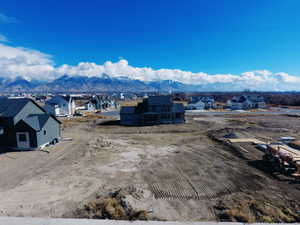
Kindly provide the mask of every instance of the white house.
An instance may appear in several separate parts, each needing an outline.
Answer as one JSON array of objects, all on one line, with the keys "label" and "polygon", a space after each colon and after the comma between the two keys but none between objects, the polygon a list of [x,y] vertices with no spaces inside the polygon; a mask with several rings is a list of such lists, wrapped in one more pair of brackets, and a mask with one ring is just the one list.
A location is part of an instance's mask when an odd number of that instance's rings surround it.
[{"label": "white house", "polygon": [[213,109],[217,106],[216,105],[215,102],[214,97],[210,96],[192,96],[191,98],[191,102],[190,100],[189,105],[193,106],[195,105],[201,109],[203,108],[201,108],[202,106],[202,102],[204,105],[203,109],[208,109],[206,110]]},{"label": "white house", "polygon": [[74,115],[76,109],[76,105],[75,102],[71,96],[62,96],[58,95],[56,96],[55,96],[46,102],[44,108],[48,113],[53,115],[56,116],[73,116],[73,113]]},{"label": "white house", "polygon": [[261,108],[265,108],[266,105],[263,97],[258,95],[241,95],[243,96],[234,97],[230,100],[227,101],[226,106],[232,110],[243,110]]},{"label": "white house", "polygon": [[187,110],[204,110],[205,106],[205,103],[200,100],[200,101],[197,102],[193,104],[188,104],[186,107]]}]

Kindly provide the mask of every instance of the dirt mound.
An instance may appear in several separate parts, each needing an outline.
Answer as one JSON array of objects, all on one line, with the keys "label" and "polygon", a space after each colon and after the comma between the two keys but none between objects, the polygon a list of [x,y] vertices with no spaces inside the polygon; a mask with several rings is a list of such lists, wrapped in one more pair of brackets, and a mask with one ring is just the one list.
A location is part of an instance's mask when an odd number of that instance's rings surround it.
[{"label": "dirt mound", "polygon": [[97,196],[95,200],[88,203],[81,209],[77,209],[72,216],[76,218],[100,219],[124,220],[158,220],[155,218],[150,216],[146,210],[139,210],[133,207],[127,199],[127,195],[133,195],[137,196],[141,193],[137,193],[142,190],[139,190],[131,187],[124,189],[120,189],[114,192],[109,193],[106,197]]}]

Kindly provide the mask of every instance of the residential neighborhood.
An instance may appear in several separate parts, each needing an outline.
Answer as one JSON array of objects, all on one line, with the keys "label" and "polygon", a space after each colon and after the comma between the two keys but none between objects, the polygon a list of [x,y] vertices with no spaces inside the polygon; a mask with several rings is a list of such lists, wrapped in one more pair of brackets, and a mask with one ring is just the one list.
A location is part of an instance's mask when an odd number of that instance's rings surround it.
[{"label": "residential neighborhood", "polygon": [[0,225],[270,225],[283,224],[300,225],[300,0],[90,0],[86,1],[68,0],[2,0],[0,6]]}]

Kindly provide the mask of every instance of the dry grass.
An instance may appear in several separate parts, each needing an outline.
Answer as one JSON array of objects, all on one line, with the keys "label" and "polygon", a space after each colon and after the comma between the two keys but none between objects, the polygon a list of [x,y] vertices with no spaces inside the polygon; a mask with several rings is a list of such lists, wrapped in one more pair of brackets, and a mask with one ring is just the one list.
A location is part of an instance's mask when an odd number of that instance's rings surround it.
[{"label": "dry grass", "polygon": [[227,119],[226,121],[233,125],[238,126],[243,126],[241,125],[250,126],[254,126],[258,124],[254,123],[256,122],[250,121],[247,119]]},{"label": "dry grass", "polygon": [[125,196],[121,195],[119,191],[109,194],[109,196],[101,200],[99,195],[96,200],[87,204],[81,209],[76,210],[73,216],[77,218],[100,219],[124,220],[149,220],[150,218],[149,214],[144,210],[134,210],[128,203],[123,200]]},{"label": "dry grass", "polygon": [[109,117],[98,114],[88,112],[87,114],[86,112],[84,117],[62,117],[58,119],[62,122],[62,129],[68,128],[73,126],[79,123],[86,123],[96,121],[98,119],[106,119]]},{"label": "dry grass", "polygon": [[293,205],[283,205],[283,202],[277,200],[271,199],[267,199],[260,198],[259,193],[256,198],[247,194],[243,194],[243,197],[239,196],[229,201],[220,201],[215,207],[220,220],[222,221],[243,222],[251,223],[256,222],[261,222],[274,223],[283,222],[287,223],[298,222],[300,221],[300,215],[297,214],[297,209],[295,209]]},{"label": "dry grass", "polygon": [[120,102],[120,105],[123,106],[135,106],[139,103],[142,102],[142,99],[138,99],[136,100],[124,101]]}]

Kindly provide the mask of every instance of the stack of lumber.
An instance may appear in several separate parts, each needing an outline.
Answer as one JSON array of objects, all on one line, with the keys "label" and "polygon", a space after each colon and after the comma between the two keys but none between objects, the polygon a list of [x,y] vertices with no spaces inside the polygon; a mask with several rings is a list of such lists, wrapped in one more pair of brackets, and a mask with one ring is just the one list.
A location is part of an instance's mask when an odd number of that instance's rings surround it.
[{"label": "stack of lumber", "polygon": [[232,138],[234,139],[230,139],[228,140],[232,143],[244,143],[242,142],[246,143],[261,144],[266,144],[266,143],[255,138]]}]

